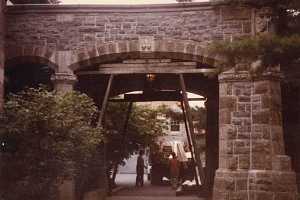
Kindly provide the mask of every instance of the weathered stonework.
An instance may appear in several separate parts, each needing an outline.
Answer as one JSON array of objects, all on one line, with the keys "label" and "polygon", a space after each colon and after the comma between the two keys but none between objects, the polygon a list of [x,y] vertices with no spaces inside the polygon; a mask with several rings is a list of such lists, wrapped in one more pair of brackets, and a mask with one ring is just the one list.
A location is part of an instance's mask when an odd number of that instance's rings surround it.
[{"label": "weathered stonework", "polygon": [[[4,55],[2,34],[7,30],[5,41],[5,56],[6,64],[22,62],[37,63],[51,65],[56,72],[52,79],[57,91],[62,92],[70,91],[76,80],[75,74],[79,71],[105,63],[117,63],[123,60],[138,59],[163,59],[193,61],[202,66],[218,67],[218,59],[208,54],[207,45],[215,40],[233,40],[246,36],[254,35],[270,31],[270,24],[268,10],[259,10],[247,8],[234,8],[226,6],[214,6],[210,3],[193,3],[183,6],[179,4],[170,5],[136,6],[113,6],[21,5],[9,7],[6,13],[7,24],[4,30],[1,25],[4,19],[2,9],[5,5],[0,3],[0,94],[2,99]],[[214,169],[218,164],[213,159],[217,154],[215,146],[219,146],[219,167],[216,173],[214,185],[214,200],[295,200],[296,191],[295,176],[291,169],[291,163],[289,157],[285,155],[282,125],[280,82],[276,73],[267,74],[259,79],[252,79],[247,72],[236,72],[230,71],[220,74],[219,99],[214,96],[210,98],[208,103],[212,110],[217,110],[213,104],[219,100],[219,144],[215,139],[217,135],[215,113],[208,116],[209,130],[213,134],[208,136],[208,140],[211,146],[207,155],[211,156],[207,163]],[[74,199],[74,181],[63,183],[61,190],[62,199]],[[86,194],[86,199],[93,198],[105,186],[101,186],[99,190]],[[204,88],[207,82],[196,82],[188,85],[202,85],[198,89],[212,90],[208,87]],[[214,171],[207,170],[209,184],[213,182]],[[296,160],[293,166],[297,168],[299,173],[300,159]],[[116,93],[120,93],[125,85],[119,85]],[[100,87],[104,87],[106,82],[98,79]],[[95,91],[101,90],[91,85]]]},{"label": "weathered stonework", "polygon": [[69,51],[72,69],[76,69],[78,64],[83,65],[97,64],[116,58],[108,55],[122,54],[115,57],[128,56],[128,52],[144,52],[149,53],[160,52],[159,56],[170,57],[187,60],[195,60],[206,64],[213,65],[214,59],[207,54],[206,46],[214,40],[235,39],[255,34],[261,23],[267,23],[260,11],[248,8],[234,8],[226,6],[216,6],[210,3],[194,3],[183,6],[179,4],[168,5],[136,6],[103,6],[39,5],[17,5],[8,7],[7,20],[6,52],[9,60],[21,56],[42,57],[53,61],[57,51]]},{"label": "weathered stonework", "polygon": [[75,83],[77,80],[76,76],[72,74],[66,73],[62,73],[56,72],[54,76],[51,77],[52,82],[53,80],[55,90],[60,93],[65,93],[73,90],[73,87]]},{"label": "weathered stonework", "polygon": [[280,76],[277,72],[264,73],[259,79],[250,77],[249,73],[245,71],[241,72],[229,71],[219,75],[220,87],[220,98],[219,115],[220,137],[219,168],[216,173],[214,189],[214,200],[231,200],[235,199],[252,200],[264,199],[267,200],[283,200],[288,199],[295,200],[297,195],[296,178],[295,174],[291,169],[291,162],[289,157],[285,155],[282,124],[281,107],[281,99]]}]

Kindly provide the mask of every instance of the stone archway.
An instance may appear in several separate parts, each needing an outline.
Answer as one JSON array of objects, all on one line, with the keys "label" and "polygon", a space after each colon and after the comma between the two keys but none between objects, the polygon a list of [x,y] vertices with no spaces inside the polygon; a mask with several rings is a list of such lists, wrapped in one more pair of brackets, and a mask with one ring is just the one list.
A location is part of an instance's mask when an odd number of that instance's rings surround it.
[{"label": "stone archway", "polygon": [[[90,85],[90,90],[96,90],[96,92],[102,91],[101,97],[105,96],[104,95],[109,74],[114,74],[114,81],[116,89],[111,92],[117,94],[137,90],[143,90],[143,78],[145,74],[154,73],[164,77],[164,84],[160,84],[159,88],[169,89],[174,88],[180,89],[178,73],[183,73],[187,82],[188,90],[209,97],[208,107],[212,113],[218,113],[218,87],[216,75],[216,69],[215,65],[218,61],[208,56],[208,52],[199,45],[190,41],[168,40],[150,40],[146,41],[141,40],[137,41],[133,41],[109,43],[89,51],[80,52],[77,56],[78,61],[70,65],[69,67],[77,77],[80,85],[84,84],[84,82],[89,81],[85,88],[81,88],[81,90],[87,92]],[[207,138],[209,146],[207,153],[207,162],[209,166],[207,173],[209,187],[209,191],[212,191],[213,182],[215,171],[218,165],[218,122],[217,115],[209,115],[209,126],[210,136]],[[103,99],[97,99],[96,102],[101,102]],[[106,68],[105,72],[99,68]],[[96,94],[89,94],[95,98]],[[153,72],[151,68],[152,67],[156,69]],[[143,68],[143,70],[137,70],[137,68]],[[130,82],[136,83],[133,86]],[[93,78],[93,76],[98,76],[98,78]],[[119,47],[123,45],[124,49]],[[133,66],[132,70],[128,69]],[[169,71],[164,70],[166,67]],[[145,67],[147,65],[151,67]]]},{"label": "stone archway", "polygon": [[29,51],[33,53],[31,54],[27,53],[23,51],[19,51],[24,53],[22,54],[14,54],[12,55],[6,52],[8,59],[5,60],[5,64],[4,83],[5,93],[12,92],[17,92],[24,87],[36,87],[40,84],[48,85],[49,89],[53,87],[51,78],[53,74],[54,75],[58,68],[56,64],[47,58],[39,54],[35,54],[34,51]]},{"label": "stone archway", "polygon": [[[253,78],[248,71],[240,71],[231,70],[219,74],[219,92],[218,99],[220,99],[218,111],[219,122],[215,119],[219,124],[219,130],[213,129],[215,133],[215,138],[220,132],[219,141],[212,144],[219,146],[219,167],[216,173],[214,184],[213,200],[233,199],[240,198],[238,199],[248,200],[264,198],[290,199],[295,200],[297,193],[295,173],[291,170],[289,157],[285,154],[283,146],[283,135],[281,117],[280,76],[280,71],[275,71],[266,73],[257,78]],[[94,66],[103,65],[108,65],[121,62],[124,60],[145,59],[161,58],[173,61],[191,61],[197,63],[195,68],[216,70],[218,64],[218,60],[209,56],[205,50],[201,46],[194,43],[179,41],[164,41],[147,39],[146,42],[142,40],[138,41],[116,42],[103,45],[90,51],[86,50],[77,54],[77,62],[68,66],[73,70],[75,74],[84,71],[95,70]],[[216,107],[215,103],[210,104],[211,108]]]}]

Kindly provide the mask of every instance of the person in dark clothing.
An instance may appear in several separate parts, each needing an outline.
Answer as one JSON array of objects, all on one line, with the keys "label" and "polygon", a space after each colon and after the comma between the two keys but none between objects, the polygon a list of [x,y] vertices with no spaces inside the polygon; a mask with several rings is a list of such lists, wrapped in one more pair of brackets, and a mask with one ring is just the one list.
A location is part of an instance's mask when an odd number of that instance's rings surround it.
[{"label": "person in dark clothing", "polygon": [[140,186],[143,187],[144,181],[144,168],[145,168],[143,156],[145,151],[141,150],[139,151],[139,155],[137,159],[136,172],[137,176],[136,177],[136,187]]}]

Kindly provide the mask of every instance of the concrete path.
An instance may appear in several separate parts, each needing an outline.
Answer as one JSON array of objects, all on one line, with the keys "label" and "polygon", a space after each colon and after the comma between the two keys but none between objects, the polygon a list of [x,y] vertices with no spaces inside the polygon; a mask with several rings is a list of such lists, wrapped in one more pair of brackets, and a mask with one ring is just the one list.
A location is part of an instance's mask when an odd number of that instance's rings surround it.
[{"label": "concrete path", "polygon": [[118,174],[117,177],[116,181],[118,185],[123,187],[123,189],[117,192],[111,197],[107,198],[107,200],[206,200],[195,196],[176,196],[175,191],[176,190],[172,190],[170,186],[153,186],[147,181],[145,176],[145,183],[144,187],[140,187],[136,188],[135,185],[135,174]]}]

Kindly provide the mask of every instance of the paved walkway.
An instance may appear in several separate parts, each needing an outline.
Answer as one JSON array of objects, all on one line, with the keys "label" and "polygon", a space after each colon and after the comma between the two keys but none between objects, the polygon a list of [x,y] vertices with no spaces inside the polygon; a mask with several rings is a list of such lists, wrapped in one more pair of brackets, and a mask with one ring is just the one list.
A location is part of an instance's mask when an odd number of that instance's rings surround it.
[{"label": "paved walkway", "polygon": [[[135,185],[135,174],[118,174],[116,180],[116,181],[118,185],[123,187],[123,189],[117,192],[111,197],[107,198],[107,200],[206,200],[195,196],[177,196],[176,197],[174,189],[173,191],[170,186],[153,186],[147,181],[145,181],[145,185],[141,188],[142,187],[136,188]],[[143,180],[146,180],[146,176],[145,179]]]}]

